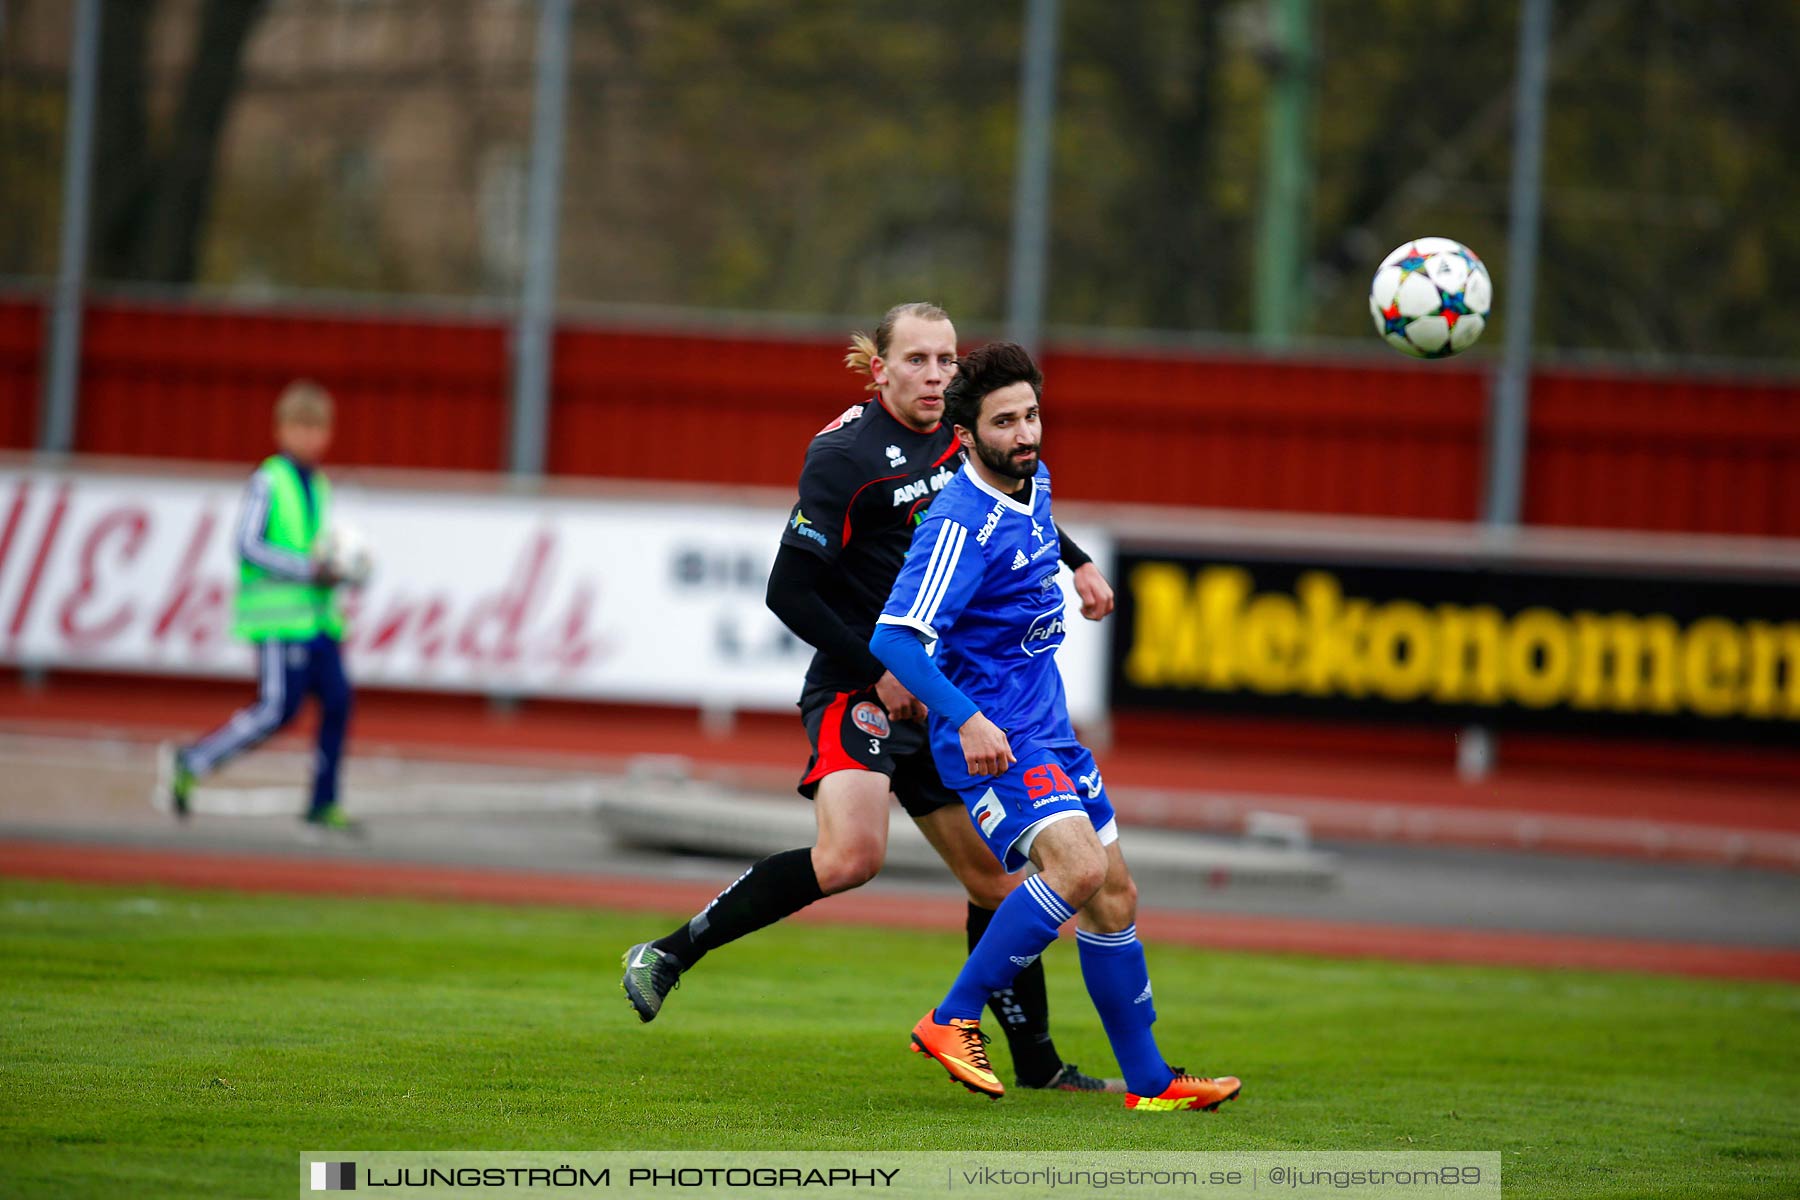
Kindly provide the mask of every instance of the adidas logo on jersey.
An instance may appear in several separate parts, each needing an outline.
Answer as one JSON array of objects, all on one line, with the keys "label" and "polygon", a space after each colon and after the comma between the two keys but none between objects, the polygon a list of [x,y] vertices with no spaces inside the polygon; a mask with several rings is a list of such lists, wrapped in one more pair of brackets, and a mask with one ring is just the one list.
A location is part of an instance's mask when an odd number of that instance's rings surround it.
[{"label": "adidas logo on jersey", "polygon": [[1010,961],[1022,969],[1030,966],[1037,960],[1038,956],[1034,955],[1029,957],[1013,955],[1009,957]]},{"label": "adidas logo on jersey", "polygon": [[1014,558],[1011,565],[1011,569],[1015,571],[1020,569],[1028,565],[1031,560],[1020,550],[1016,550]]},{"label": "adidas logo on jersey", "polygon": [[1152,998],[1152,991],[1151,986],[1147,984],[1144,990],[1133,1001],[1134,1005],[1149,1002]]}]

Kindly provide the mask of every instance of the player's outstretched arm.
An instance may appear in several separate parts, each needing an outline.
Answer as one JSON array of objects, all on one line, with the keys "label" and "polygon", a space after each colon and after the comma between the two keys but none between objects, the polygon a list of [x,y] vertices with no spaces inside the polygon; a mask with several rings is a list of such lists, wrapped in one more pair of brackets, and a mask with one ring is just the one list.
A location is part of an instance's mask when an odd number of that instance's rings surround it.
[{"label": "player's outstretched arm", "polygon": [[875,683],[876,696],[893,719],[923,721],[929,715],[926,706],[920,701],[889,671],[885,671]]},{"label": "player's outstretched arm", "polygon": [[867,647],[901,685],[930,709],[959,727],[978,711],[975,704],[942,673],[927,653],[919,632],[908,626],[884,621],[878,625]]},{"label": "player's outstretched arm", "polygon": [[840,663],[855,668],[871,683],[884,675],[884,668],[871,652],[867,643],[856,634],[818,594],[819,583],[830,565],[818,555],[784,542],[778,549],[767,586],[766,605],[798,637]]},{"label": "player's outstretched arm", "polygon": [[974,776],[991,776],[1004,774],[1016,761],[1005,733],[978,711],[958,729],[968,771]]},{"label": "player's outstretched arm", "polygon": [[1090,561],[1074,571],[1074,582],[1077,594],[1081,601],[1081,614],[1090,621],[1099,621],[1113,612],[1115,603],[1113,590],[1096,565]]},{"label": "player's outstretched arm", "polygon": [[1061,550],[1060,560],[1072,570],[1077,594],[1081,601],[1081,614],[1090,621],[1099,621],[1114,611],[1114,595],[1112,587],[1089,556],[1059,527],[1058,532]]},{"label": "player's outstretched arm", "polygon": [[1080,546],[1076,544],[1065,530],[1058,525],[1057,529],[1059,540],[1060,560],[1074,572],[1091,563],[1092,559]]},{"label": "player's outstretched arm", "polygon": [[968,771],[976,776],[1002,774],[1015,760],[1004,732],[980,713],[972,701],[945,677],[928,655],[917,631],[905,625],[886,623],[878,625],[869,648],[917,699],[959,729]]}]

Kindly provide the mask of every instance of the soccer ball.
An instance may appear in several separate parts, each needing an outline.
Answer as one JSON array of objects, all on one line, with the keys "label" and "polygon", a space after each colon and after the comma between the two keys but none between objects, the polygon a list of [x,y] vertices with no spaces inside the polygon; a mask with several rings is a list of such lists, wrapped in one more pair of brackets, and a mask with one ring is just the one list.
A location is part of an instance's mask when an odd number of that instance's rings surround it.
[{"label": "soccer ball", "polygon": [[1493,287],[1485,266],[1474,252],[1452,239],[1429,237],[1406,242],[1387,256],[1373,278],[1370,293],[1370,308],[1376,330],[1391,347],[1414,357],[1443,358],[1459,353],[1475,343],[1483,332],[1492,304]]},{"label": "soccer ball", "polygon": [[373,570],[373,556],[366,538],[356,526],[335,522],[321,540],[323,560],[337,578],[354,586],[366,583]]}]

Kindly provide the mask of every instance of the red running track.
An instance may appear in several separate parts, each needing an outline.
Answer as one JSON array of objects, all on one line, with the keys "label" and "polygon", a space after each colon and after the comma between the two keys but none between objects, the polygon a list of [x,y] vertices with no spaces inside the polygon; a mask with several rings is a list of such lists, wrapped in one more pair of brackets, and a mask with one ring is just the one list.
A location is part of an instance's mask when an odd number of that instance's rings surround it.
[{"label": "red running track", "polygon": [[[118,885],[154,885],[256,892],[603,908],[637,911],[692,912],[707,903],[717,890],[713,884],[335,859],[170,851],[45,841],[0,840],[0,876]],[[1138,922],[1151,940],[1202,948],[1407,961],[1638,972],[1800,983],[1800,951],[1497,931],[1363,924],[1294,918],[1145,909]],[[961,929],[965,908],[960,898],[903,896],[853,891],[800,912],[793,920],[937,930]]]},{"label": "red running track", "polygon": [[[1712,769],[1700,771],[1676,754],[1665,764],[1517,763],[1479,782],[1462,781],[1452,770],[1448,734],[1343,733],[1333,746],[1307,749],[1268,740],[1271,731],[1238,722],[1190,722],[1160,730],[1121,720],[1119,743],[1099,754],[1122,815],[1135,824],[1174,828],[1240,830],[1247,812],[1261,809],[1301,816],[1317,838],[1474,845],[1800,869],[1800,752],[1713,751]],[[786,792],[805,760],[808,748],[798,722],[784,714],[742,714],[728,731],[706,732],[692,711],[539,701],[526,702],[515,711],[496,711],[477,697],[369,691],[360,695],[353,733],[356,748],[376,745],[423,756],[552,757],[594,765],[644,754],[682,755],[710,778]],[[188,737],[216,723],[250,695],[243,683],[62,674],[40,689],[0,669],[0,724],[43,732],[107,731],[143,739]],[[298,745],[307,735],[304,721],[285,741]],[[1434,758],[1416,753],[1442,739]]]}]

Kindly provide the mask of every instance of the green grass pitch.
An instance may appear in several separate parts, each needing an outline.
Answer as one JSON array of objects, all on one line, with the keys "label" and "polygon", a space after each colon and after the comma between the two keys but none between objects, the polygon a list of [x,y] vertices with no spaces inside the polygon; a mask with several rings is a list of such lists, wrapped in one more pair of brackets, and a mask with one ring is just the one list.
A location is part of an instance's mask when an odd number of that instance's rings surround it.
[{"label": "green grass pitch", "polygon": [[[907,1048],[909,1026],[940,996],[961,958],[961,930],[937,935],[785,924],[711,957],[673,994],[656,1024],[640,1026],[618,990],[620,951],[671,924],[662,918],[575,911],[78,887],[0,880],[0,1196],[289,1195],[302,1149],[1103,1149],[1500,1150],[1508,1196],[1800,1196],[1800,990],[1789,986],[1194,952],[1150,944],[1163,1048],[1179,1064],[1245,1078],[1245,1094],[1218,1114],[1128,1114],[1114,1098],[1014,1093],[998,1104],[972,1096]],[[1069,944],[1047,954],[1059,1048],[1089,1071],[1114,1070]]]}]

